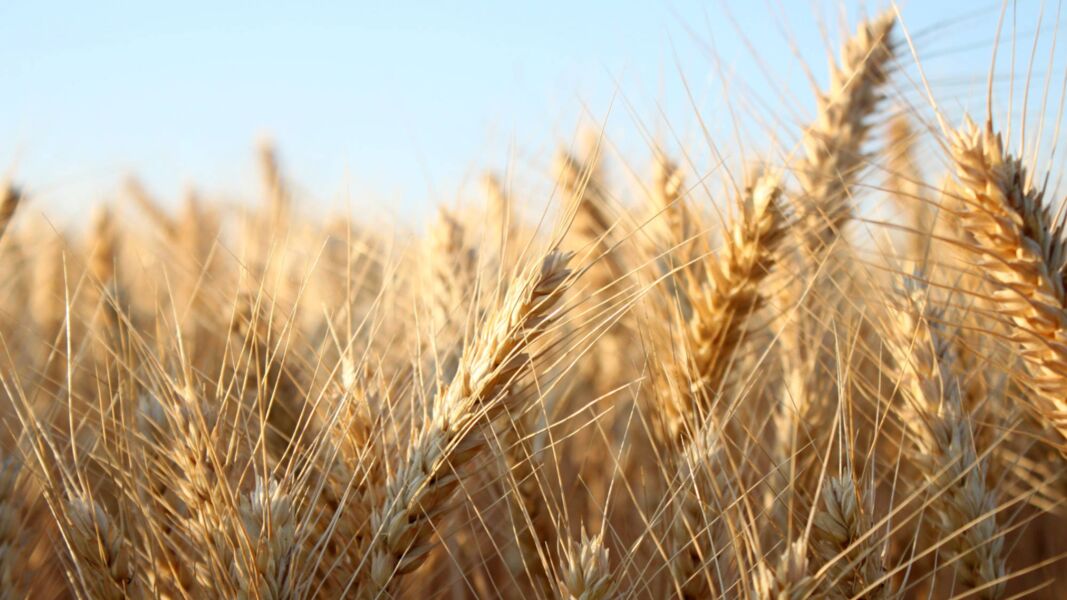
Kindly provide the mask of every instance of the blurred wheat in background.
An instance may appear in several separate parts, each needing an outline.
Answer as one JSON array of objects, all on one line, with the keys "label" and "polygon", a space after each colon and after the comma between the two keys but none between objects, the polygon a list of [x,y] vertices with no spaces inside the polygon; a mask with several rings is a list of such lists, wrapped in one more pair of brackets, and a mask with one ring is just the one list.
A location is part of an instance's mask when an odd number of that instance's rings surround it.
[{"label": "blurred wheat in background", "polygon": [[790,136],[751,142],[711,166],[692,162],[684,147],[655,139],[629,186],[609,173],[625,164],[599,130],[555,155],[548,209],[533,215],[527,191],[502,173],[484,176],[484,202],[442,206],[425,233],[347,217],[312,217],[271,144],[259,147],[260,202],[237,206],[189,191],[176,211],[134,178],[125,183],[122,203],[100,205],[86,227],[68,233],[32,217],[33,182],[6,183],[0,200],[0,455],[0,598],[687,598],[953,598],[1064,597],[1067,550],[1067,238],[1055,149],[1064,66],[1049,63],[1048,86],[1025,80],[1031,115],[988,111],[967,116],[937,103],[898,11],[854,20],[816,94],[815,113]]}]

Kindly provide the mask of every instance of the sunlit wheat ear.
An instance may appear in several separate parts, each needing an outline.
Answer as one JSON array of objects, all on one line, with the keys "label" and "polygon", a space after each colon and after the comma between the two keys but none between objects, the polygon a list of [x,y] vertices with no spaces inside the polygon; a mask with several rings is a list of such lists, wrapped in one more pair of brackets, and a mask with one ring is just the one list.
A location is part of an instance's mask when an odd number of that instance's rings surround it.
[{"label": "sunlit wheat ear", "polygon": [[684,244],[691,236],[692,218],[682,197],[684,190],[684,176],[682,170],[661,151],[657,149],[654,154],[653,163],[651,192],[653,203],[653,209],[662,214],[662,219],[666,226],[666,247],[672,247]]},{"label": "sunlit wheat ear", "polygon": [[881,564],[883,548],[879,547],[877,534],[863,538],[871,529],[871,506],[865,506],[860,500],[859,492],[851,475],[847,474],[823,482],[821,509],[815,515],[812,544],[815,554],[826,566],[826,573],[820,582],[827,597],[838,599],[853,598],[862,593],[863,598],[892,598],[890,585],[882,579],[886,572]]},{"label": "sunlit wheat ear", "polygon": [[[841,65],[832,65],[828,90],[818,96],[818,118],[804,134],[805,157],[798,167],[797,176],[801,183],[809,235],[823,247],[840,233],[841,226],[851,217],[850,186],[857,178],[864,159],[862,146],[870,131],[869,117],[875,112],[882,97],[879,88],[886,83],[894,51],[891,36],[896,18],[889,12],[875,19],[861,24],[857,32],[843,47]],[[809,250],[817,251],[818,247],[809,242]]]},{"label": "sunlit wheat ear", "polygon": [[904,209],[909,230],[907,236],[907,258],[912,261],[924,261],[929,251],[930,237],[933,232],[935,212],[931,207],[921,170],[918,164],[917,141],[908,112],[898,111],[890,120],[887,128],[886,155],[887,180],[886,185],[887,190],[894,195],[897,203]]},{"label": "sunlit wheat ear", "polygon": [[[94,211],[88,244],[87,268],[93,280],[89,283],[93,292],[89,295],[97,304],[93,309],[99,311],[99,318],[94,321],[101,339],[114,339],[118,335],[116,330],[120,319],[118,312],[124,304],[123,292],[119,286],[116,273],[119,249],[118,233],[114,215],[109,207],[101,205]],[[102,347],[97,354],[106,362],[106,353]]]},{"label": "sunlit wheat ear", "polygon": [[583,525],[579,541],[568,543],[562,552],[562,561],[559,578],[560,598],[567,600],[601,600],[610,597],[614,582],[611,577],[608,551],[603,544],[603,533],[589,537]]},{"label": "sunlit wheat ear", "polygon": [[[598,317],[616,311],[629,283],[630,269],[623,250],[618,244],[626,237],[620,226],[626,214],[613,203],[599,168],[599,140],[591,131],[585,141],[588,149],[578,158],[562,150],[555,155],[554,169],[562,198],[562,214],[571,221],[561,246],[575,253],[583,263],[590,263],[584,273],[581,294],[588,309],[579,312],[586,315],[583,325],[601,327]],[[596,358],[588,354],[576,365],[579,376],[590,386],[592,397],[607,397],[625,378],[629,360],[627,340],[623,339],[622,329],[625,325],[616,319],[601,330],[596,343],[602,350]]]},{"label": "sunlit wheat ear", "polygon": [[126,193],[134,202],[137,206],[166,237],[173,238],[177,233],[177,226],[173,219],[167,214],[156,198],[152,196],[139,180],[134,177],[128,177],[124,185]]},{"label": "sunlit wheat ear", "polygon": [[485,173],[482,178],[481,183],[487,206],[486,211],[489,224],[488,230],[494,235],[489,239],[493,244],[508,243],[510,235],[514,232],[517,224],[513,221],[516,216],[513,210],[512,201],[499,178],[494,173]]},{"label": "sunlit wheat ear", "polygon": [[888,12],[872,20],[860,24],[857,33],[843,46],[840,66],[832,65],[828,90],[818,95],[818,116],[803,135],[804,157],[793,166],[801,188],[798,210],[802,220],[802,232],[808,258],[818,262],[822,253],[834,245],[844,226],[852,215],[852,189],[864,164],[863,146],[871,126],[868,120],[877,108],[882,97],[880,89],[887,81],[894,48],[891,36],[895,23],[894,13]]},{"label": "sunlit wheat ear", "polygon": [[433,528],[431,519],[451,509],[461,469],[483,454],[487,445],[479,425],[490,422],[506,410],[521,408],[522,397],[513,393],[511,384],[530,370],[533,357],[527,353],[531,343],[546,333],[558,315],[555,305],[572,281],[567,266],[571,254],[552,251],[535,268],[528,270],[510,289],[499,305],[490,311],[465,349],[452,382],[435,398],[428,420],[420,427],[383,488],[370,519],[372,537],[365,553],[365,566],[358,592],[360,597],[374,598],[391,587],[398,577],[414,570],[422,563],[433,546]]},{"label": "sunlit wheat ear", "polygon": [[61,352],[54,344],[62,330],[65,314],[64,291],[64,253],[65,241],[60,236],[43,234],[41,238],[40,248],[33,258],[29,279],[32,286],[27,298],[28,310],[38,337],[37,344],[38,348],[28,360],[32,360],[40,375],[40,382],[34,391],[36,398],[34,403],[39,414],[44,415],[43,411],[55,409],[56,405],[54,394],[65,379],[66,368]]},{"label": "sunlit wheat ear", "polygon": [[114,275],[117,244],[114,218],[111,210],[106,206],[101,205],[94,210],[88,243],[88,270],[99,283],[106,286],[111,283]]},{"label": "sunlit wheat ear", "polygon": [[949,557],[959,560],[955,569],[961,584],[970,589],[981,589],[979,597],[997,599],[1004,593],[1005,560],[1002,555],[1004,543],[993,512],[998,507],[995,493],[986,485],[986,466],[979,459],[973,436],[974,424],[964,410],[952,346],[938,323],[940,317],[930,309],[922,287],[913,287],[904,293],[903,308],[892,310],[894,328],[887,336],[887,345],[900,371],[901,388],[910,405],[901,411],[901,416],[917,447],[914,458],[933,497],[931,501],[935,517],[930,520],[937,540],[948,540],[944,548]]},{"label": "sunlit wheat ear", "polygon": [[129,552],[119,527],[97,502],[88,497],[74,496],[64,504],[61,524],[74,566],[72,574],[76,587],[84,589],[88,597],[106,599],[126,598],[131,589],[133,573],[130,562]]},{"label": "sunlit wheat ear", "polygon": [[[599,181],[594,164],[584,164],[578,159],[561,150],[555,157],[555,171],[564,200],[564,214],[573,215],[573,221],[568,232],[568,239],[571,249],[581,252],[587,258],[598,259],[609,247],[607,237],[612,233],[615,220],[609,213],[603,182]],[[613,281],[615,276],[611,271],[610,260],[606,259],[604,264],[591,270],[589,277],[596,277],[587,284],[594,290],[601,290]]]},{"label": "sunlit wheat ear", "polygon": [[739,216],[728,232],[719,256],[705,259],[702,271],[707,280],[690,277],[687,295],[692,311],[685,333],[686,371],[672,374],[682,380],[678,386],[684,390],[678,399],[669,394],[664,406],[666,418],[672,437],[679,438],[687,436],[686,430],[695,426],[707,412],[740,343],[744,338],[747,322],[764,304],[766,298],[759,286],[774,265],[778,246],[784,236],[785,219],[779,200],[781,190],[777,176],[768,174],[759,177],[738,202]]},{"label": "sunlit wheat ear", "polygon": [[272,227],[276,230],[288,224],[291,200],[290,193],[283,175],[275,146],[269,139],[263,139],[257,144],[256,156],[263,188],[266,198],[267,213]]},{"label": "sunlit wheat ear", "polygon": [[1035,188],[1022,161],[1006,152],[1001,138],[988,120],[981,128],[968,119],[962,128],[952,135],[951,152],[961,184],[964,204],[960,224],[972,241],[969,248],[977,258],[982,273],[993,284],[997,311],[1014,323],[1013,337],[1027,368],[1022,376],[1033,393],[1029,403],[1034,413],[1059,432],[1059,444],[1063,449],[1067,440],[1067,298],[1064,285],[1064,270],[1067,254],[1062,220],[1054,218],[1039,189]]},{"label": "sunlit wheat ear", "polygon": [[22,192],[18,187],[9,182],[0,183],[0,238],[2,238],[8,227],[22,198]]},{"label": "sunlit wheat ear", "polygon": [[193,570],[198,584],[205,590],[217,590],[221,593],[232,593],[236,589],[231,572],[234,551],[232,495],[224,465],[220,464],[216,435],[218,424],[218,414],[215,408],[198,400],[192,390],[178,395],[178,400],[165,406],[167,425],[171,436],[165,447],[175,467],[174,491],[186,510],[181,525],[195,546]]},{"label": "sunlit wheat ear", "polygon": [[[832,321],[839,311],[836,279],[839,271],[850,271],[831,250],[844,241],[843,228],[853,216],[854,191],[866,161],[863,147],[871,128],[869,121],[878,107],[895,51],[891,37],[895,24],[895,16],[890,12],[860,24],[857,33],[843,44],[841,65],[831,64],[829,89],[818,94],[817,118],[803,134],[803,156],[792,165],[800,188],[795,200],[798,227],[791,229],[800,245],[799,253],[787,255],[790,260],[785,284],[777,286],[774,302],[778,311],[778,347],[783,367],[781,396],[774,422],[778,440],[774,450],[775,461],[790,474],[773,479],[775,486],[782,486],[785,476],[791,480],[786,488],[804,487],[807,478],[799,476],[807,462],[800,453],[810,432],[818,434],[829,413],[827,400],[836,397],[835,384],[825,371],[833,372],[834,354],[828,347],[827,331],[823,323]],[[791,510],[790,491],[778,505]]]},{"label": "sunlit wheat ear", "polygon": [[337,586],[336,595],[347,585],[352,568],[362,560],[361,550],[368,536],[368,521],[379,487],[384,483],[386,467],[382,427],[382,408],[390,405],[388,392],[377,388],[373,375],[366,364],[358,364],[347,350],[342,356],[340,379],[341,389],[334,403],[321,407],[322,432],[316,442],[323,449],[309,456],[309,467],[316,473],[323,488],[313,494],[317,514],[305,538],[321,547],[321,555],[311,554],[321,577],[330,580],[323,585]]},{"label": "sunlit wheat ear", "polygon": [[438,334],[450,321],[462,322],[469,316],[462,311],[467,294],[473,296],[472,286],[475,275],[476,261],[473,250],[466,244],[464,227],[456,217],[442,205],[438,212],[438,217],[429,232],[429,252],[428,263],[430,268],[428,290],[430,297],[430,308],[434,335]]}]

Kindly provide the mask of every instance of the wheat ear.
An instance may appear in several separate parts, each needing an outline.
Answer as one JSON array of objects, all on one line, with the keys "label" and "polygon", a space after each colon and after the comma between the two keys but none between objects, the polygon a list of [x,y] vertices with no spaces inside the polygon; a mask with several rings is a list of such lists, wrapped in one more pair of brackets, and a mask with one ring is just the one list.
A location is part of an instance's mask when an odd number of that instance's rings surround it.
[{"label": "wheat ear", "polygon": [[713,597],[723,593],[730,583],[722,580],[723,570],[719,566],[721,557],[728,556],[731,541],[722,523],[721,507],[730,504],[725,495],[729,487],[720,433],[710,421],[687,443],[680,454],[679,477],[680,488],[672,499],[677,505],[669,530],[669,566],[676,592],[686,600]]},{"label": "wheat ear", "polygon": [[858,32],[843,45],[841,66],[832,65],[828,90],[818,95],[818,118],[805,132],[803,139],[804,157],[796,166],[796,175],[801,187],[800,208],[804,226],[805,244],[809,257],[815,259],[834,244],[845,224],[852,216],[851,189],[864,162],[862,148],[870,129],[868,118],[874,113],[882,96],[879,89],[888,79],[889,65],[894,53],[891,35],[896,19],[891,11],[859,25]]},{"label": "wheat ear", "polygon": [[802,538],[792,542],[784,549],[776,564],[772,566],[762,560],[754,566],[752,576],[752,586],[755,597],[761,600],[775,600],[807,597],[814,587],[814,581],[808,572],[807,541]]},{"label": "wheat ear", "polygon": [[76,572],[73,576],[79,579],[90,597],[116,600],[127,597],[132,578],[132,572],[127,549],[120,530],[100,505],[88,496],[74,495],[64,506],[66,518],[64,531]]},{"label": "wheat ear", "polygon": [[1004,592],[1005,561],[1002,555],[1003,539],[999,534],[995,514],[997,503],[995,493],[986,486],[986,464],[978,459],[973,436],[973,424],[963,408],[961,384],[957,377],[952,344],[940,330],[937,316],[929,308],[921,287],[905,293],[907,306],[894,315],[895,330],[888,337],[888,346],[899,368],[902,389],[910,404],[903,412],[905,425],[912,434],[918,447],[916,459],[929,487],[936,496],[932,503],[936,516],[933,523],[939,539],[945,539],[948,553],[959,560],[956,571],[962,583],[970,589],[980,589],[979,598],[998,599]]},{"label": "wheat ear", "polygon": [[1009,317],[1015,326],[1013,334],[1026,366],[1026,381],[1036,395],[1031,407],[1060,433],[1061,448],[1067,440],[1067,299],[1065,295],[1064,276],[1067,254],[1062,221],[1054,220],[1040,190],[1034,187],[1021,160],[1005,152],[1001,136],[995,132],[990,121],[980,128],[968,118],[962,129],[952,135],[951,151],[962,186],[963,204],[960,225],[973,242],[969,247],[976,255],[982,271],[995,287],[994,296],[1000,312]]},{"label": "wheat ear", "polygon": [[871,528],[870,508],[865,507],[860,500],[859,492],[851,474],[826,480],[823,489],[823,507],[815,516],[813,531],[813,547],[818,557],[826,564],[824,577],[821,581],[826,582],[827,588],[824,592],[828,598],[843,600],[859,596],[870,599],[891,598],[891,588],[883,578],[884,570],[882,566],[880,552],[875,535],[868,535]]},{"label": "wheat ear", "polygon": [[238,584],[238,599],[243,600],[281,600],[300,596],[295,592],[300,584],[294,571],[296,552],[300,544],[299,525],[292,496],[275,480],[265,481],[257,476],[255,488],[249,495],[241,498],[238,512],[246,538],[251,546],[250,556],[234,561],[235,580]]},{"label": "wheat ear", "polygon": [[235,587],[232,570],[234,544],[230,489],[228,479],[216,449],[218,417],[213,407],[199,401],[192,390],[179,390],[176,402],[164,405],[163,410],[171,438],[165,447],[175,467],[174,490],[186,513],[181,525],[195,547],[191,566],[198,584],[205,590],[215,590],[221,593],[234,593]]},{"label": "wheat ear", "polygon": [[922,261],[927,254],[934,223],[934,213],[926,196],[921,171],[918,165],[916,154],[916,141],[908,114],[902,111],[892,116],[887,129],[887,175],[886,188],[892,193],[907,212],[910,229],[908,237],[908,258],[914,261]]},{"label": "wheat ear", "polygon": [[17,187],[9,182],[5,182],[0,190],[0,238],[2,238],[7,229],[22,198],[22,191]]},{"label": "wheat ear", "polygon": [[785,221],[779,201],[781,190],[778,178],[772,175],[763,175],[744,193],[739,203],[740,217],[732,226],[717,260],[705,260],[703,272],[707,274],[704,280],[691,279],[687,294],[692,311],[686,330],[687,372],[677,374],[689,386],[675,400],[666,402],[665,410],[672,437],[679,438],[688,436],[687,430],[697,425],[705,415],[739,344],[744,338],[748,318],[762,307],[766,298],[758,289],[774,264],[779,242],[783,239]]},{"label": "wheat ear", "polygon": [[670,246],[682,246],[690,239],[690,227],[691,217],[682,197],[684,177],[681,169],[661,151],[657,149],[654,154],[652,182],[652,197],[654,204],[653,209],[662,212],[665,221]]},{"label": "wheat ear", "polygon": [[432,227],[429,236],[430,296],[431,314],[434,334],[439,333],[444,326],[459,315],[454,315],[457,308],[463,305],[464,295],[469,292],[476,262],[473,250],[466,246],[464,238],[464,227],[456,217],[442,205],[438,213],[438,218]]},{"label": "wheat ear", "polygon": [[[827,316],[824,311],[837,311],[833,297],[825,293],[837,265],[823,266],[842,237],[842,230],[852,216],[852,193],[864,162],[863,147],[871,127],[868,121],[882,98],[881,87],[887,82],[894,49],[891,36],[896,21],[891,11],[859,25],[857,32],[843,45],[840,65],[831,63],[829,88],[817,95],[818,108],[816,120],[803,133],[803,156],[793,165],[800,188],[795,204],[798,212],[800,254],[790,255],[792,275],[776,294],[775,303],[783,322],[779,327],[779,351],[783,364],[783,389],[774,423],[778,439],[774,453],[776,463],[789,470],[790,489],[803,487],[804,478],[795,476],[804,469],[797,467],[804,431],[817,431],[826,418],[825,399],[837,396],[829,377],[819,377],[822,366],[831,364],[824,328],[819,321]],[[790,491],[779,505],[792,511]],[[771,483],[780,487],[784,477],[776,476]]]},{"label": "wheat ear", "polygon": [[515,408],[520,399],[508,386],[530,368],[531,358],[526,352],[531,342],[542,336],[557,316],[555,305],[571,281],[567,265],[571,254],[552,250],[537,268],[527,272],[507,294],[499,307],[487,317],[472,343],[465,349],[453,380],[435,399],[430,417],[412,440],[408,453],[384,487],[380,501],[371,513],[370,524],[373,536],[365,555],[370,565],[358,593],[361,597],[374,598],[390,586],[397,576],[410,572],[421,564],[432,547],[433,530],[430,519],[448,510],[459,482],[458,471],[482,453],[487,442],[477,429],[481,422],[490,422],[507,408]]},{"label": "wheat ear", "polygon": [[559,583],[561,600],[600,600],[609,597],[613,586],[609,564],[609,554],[603,543],[603,533],[590,537],[582,526],[580,541],[568,543],[562,552],[562,561]]}]

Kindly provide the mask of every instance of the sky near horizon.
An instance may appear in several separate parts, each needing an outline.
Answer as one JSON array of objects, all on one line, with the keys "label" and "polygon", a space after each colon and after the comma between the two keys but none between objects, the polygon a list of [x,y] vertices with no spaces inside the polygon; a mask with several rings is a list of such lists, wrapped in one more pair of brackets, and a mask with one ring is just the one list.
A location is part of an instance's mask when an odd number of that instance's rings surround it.
[{"label": "sky near horizon", "polygon": [[[721,95],[741,88],[748,101],[792,124],[813,106],[805,73],[790,48],[791,42],[824,82],[826,42],[820,24],[837,41],[842,6],[851,30],[864,7],[854,2],[712,1],[381,3],[135,3],[104,0],[87,7],[73,2],[5,2],[0,12],[0,166],[25,184],[42,210],[79,214],[86,205],[115,194],[126,174],[135,173],[159,196],[174,200],[188,182],[212,192],[240,195],[255,185],[252,147],[263,136],[275,140],[289,176],[317,203],[376,206],[400,216],[422,214],[435,203],[448,202],[485,168],[503,169],[512,162],[543,166],[555,146],[573,139],[579,117],[657,136],[672,128],[695,128],[697,115],[725,117]],[[929,71],[945,83],[950,103],[983,89],[1001,3],[950,1],[900,3],[906,24]],[[1043,8],[1043,38],[1051,41],[1058,1],[1021,0],[1008,5],[1008,28],[1015,20],[1024,61]],[[638,152],[648,141],[635,132],[628,143]]]}]

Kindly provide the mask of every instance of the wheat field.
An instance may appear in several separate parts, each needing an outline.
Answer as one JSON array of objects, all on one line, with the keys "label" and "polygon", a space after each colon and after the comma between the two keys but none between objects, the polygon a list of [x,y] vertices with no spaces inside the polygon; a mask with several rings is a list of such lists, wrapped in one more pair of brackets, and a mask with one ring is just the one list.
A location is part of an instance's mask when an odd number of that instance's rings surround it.
[{"label": "wheat field", "polygon": [[542,212],[509,173],[486,174],[480,200],[442,207],[425,230],[309,213],[272,145],[256,150],[262,184],[251,203],[237,204],[188,191],[179,203],[165,202],[131,177],[119,201],[98,205],[88,226],[63,231],[25,208],[34,201],[33,182],[8,179],[0,199],[0,598],[568,598],[1064,598],[1067,545],[1067,241],[1057,161],[1035,141],[1058,133],[1062,65],[1049,64],[1051,87],[1012,72],[1036,100],[1029,118],[993,110],[992,83],[985,114],[960,115],[927,86],[907,28],[892,11],[855,21],[841,42],[809,122],[796,125],[795,140],[762,140],[763,153],[696,165],[681,148],[650,141],[643,165],[628,170],[604,133],[593,130],[559,151],[541,177],[549,183]]}]

